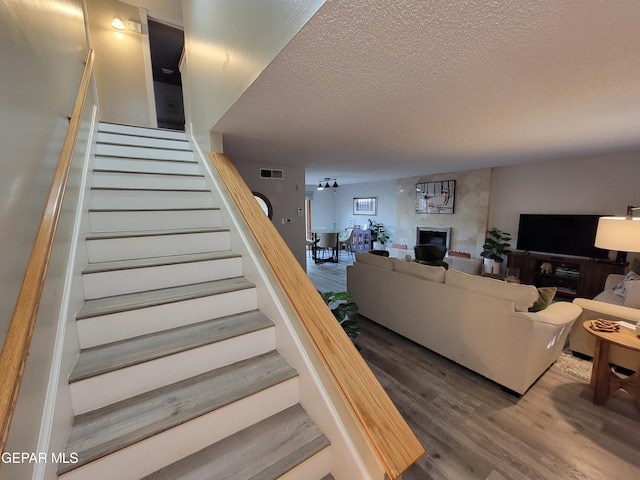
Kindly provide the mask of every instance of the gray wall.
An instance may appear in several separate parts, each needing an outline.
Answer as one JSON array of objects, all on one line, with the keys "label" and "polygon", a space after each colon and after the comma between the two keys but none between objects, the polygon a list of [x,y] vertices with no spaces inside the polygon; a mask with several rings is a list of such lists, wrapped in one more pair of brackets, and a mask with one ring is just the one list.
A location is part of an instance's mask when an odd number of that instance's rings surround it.
[{"label": "gray wall", "polygon": [[[340,186],[334,196],[332,190],[316,192],[314,185],[307,185],[307,191],[313,191],[313,225],[329,227],[334,220],[340,229],[359,222],[364,226],[369,218],[384,223],[391,230],[393,242],[407,241],[409,248],[407,253],[412,253],[412,247],[415,243],[415,227],[419,224],[453,228],[450,249],[468,252],[475,257],[479,257],[486,229],[495,226],[513,234],[516,245],[519,213],[560,213],[624,215],[627,205],[640,205],[637,182],[640,177],[640,151],[580,158],[564,159],[520,165],[397,179],[389,181]],[[448,179],[456,180],[455,214],[415,214],[415,183]],[[377,196],[379,204],[378,216],[373,217],[352,216],[352,197]],[[391,249],[391,254],[404,256],[404,251]]]}]

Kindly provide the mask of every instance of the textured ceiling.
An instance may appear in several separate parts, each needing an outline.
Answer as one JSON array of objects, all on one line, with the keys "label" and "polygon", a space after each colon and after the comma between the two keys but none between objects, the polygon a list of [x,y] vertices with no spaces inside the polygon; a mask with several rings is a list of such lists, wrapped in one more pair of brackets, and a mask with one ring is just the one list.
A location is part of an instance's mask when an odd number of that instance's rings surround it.
[{"label": "textured ceiling", "polygon": [[339,183],[352,183],[602,153],[640,148],[640,1],[546,0],[483,1],[328,0],[308,23],[212,129],[224,134],[224,150],[234,161],[276,166],[304,165],[308,185],[326,177],[337,177]]}]

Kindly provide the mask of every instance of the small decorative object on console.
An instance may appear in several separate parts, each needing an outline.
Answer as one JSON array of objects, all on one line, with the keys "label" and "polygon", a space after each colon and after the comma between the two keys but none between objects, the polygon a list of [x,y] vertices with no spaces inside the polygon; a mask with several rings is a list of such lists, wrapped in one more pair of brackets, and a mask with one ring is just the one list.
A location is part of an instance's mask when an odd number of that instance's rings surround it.
[{"label": "small decorative object on console", "polygon": [[616,322],[600,319],[591,320],[590,327],[593,330],[603,332],[615,332],[620,330],[620,325]]},{"label": "small decorative object on console", "polygon": [[552,264],[548,262],[545,262],[540,265],[540,269],[541,273],[546,274],[552,274],[553,272],[553,268]]}]

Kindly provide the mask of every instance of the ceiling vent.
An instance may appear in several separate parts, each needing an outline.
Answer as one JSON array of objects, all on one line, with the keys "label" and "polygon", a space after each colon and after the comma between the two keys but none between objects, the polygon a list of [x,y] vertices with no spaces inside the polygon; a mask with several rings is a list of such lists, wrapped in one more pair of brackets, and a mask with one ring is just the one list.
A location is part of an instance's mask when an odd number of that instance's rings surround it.
[{"label": "ceiling vent", "polygon": [[260,171],[260,178],[269,179],[273,179],[282,180],[284,175],[283,174],[283,170],[281,169],[267,169],[261,168]]}]

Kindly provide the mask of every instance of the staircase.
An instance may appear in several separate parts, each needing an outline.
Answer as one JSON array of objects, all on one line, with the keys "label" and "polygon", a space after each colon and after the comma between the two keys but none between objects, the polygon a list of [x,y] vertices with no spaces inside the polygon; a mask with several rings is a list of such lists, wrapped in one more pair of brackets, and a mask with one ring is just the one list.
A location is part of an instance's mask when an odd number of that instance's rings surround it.
[{"label": "staircase", "polygon": [[91,232],[85,239],[89,263],[82,273],[85,302],[76,317],[81,352],[69,380],[75,418],[64,456],[72,461],[58,466],[60,479],[250,479],[331,479],[328,440],[298,402],[298,374],[276,350],[275,324],[259,310],[255,285],[243,276],[242,257],[232,249],[230,231],[221,225],[221,216],[183,133],[102,123],[99,130],[88,215]]}]

